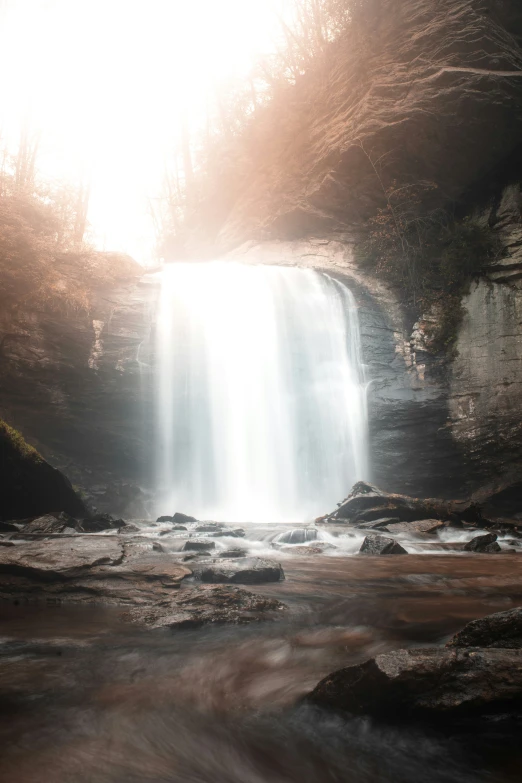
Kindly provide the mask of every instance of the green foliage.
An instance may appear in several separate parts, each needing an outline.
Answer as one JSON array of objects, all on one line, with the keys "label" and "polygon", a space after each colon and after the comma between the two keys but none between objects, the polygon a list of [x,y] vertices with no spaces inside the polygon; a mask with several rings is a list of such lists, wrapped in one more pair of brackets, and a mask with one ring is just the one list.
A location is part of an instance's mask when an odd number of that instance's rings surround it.
[{"label": "green foliage", "polygon": [[18,458],[36,463],[41,462],[42,458],[36,449],[28,444],[23,437],[20,432],[8,425],[5,421],[0,419],[0,447],[1,463],[6,458]]},{"label": "green foliage", "polygon": [[357,260],[361,266],[368,269],[397,288],[404,303],[412,307],[418,317],[435,305],[441,314],[436,331],[431,334],[433,350],[445,350],[454,342],[463,313],[461,299],[473,277],[480,275],[484,267],[495,262],[501,251],[500,239],[490,227],[471,218],[458,219],[443,209],[429,209],[430,198],[437,189],[433,182],[399,187],[395,181],[386,189],[379,178],[387,203],[368,221],[365,234],[357,249]]}]

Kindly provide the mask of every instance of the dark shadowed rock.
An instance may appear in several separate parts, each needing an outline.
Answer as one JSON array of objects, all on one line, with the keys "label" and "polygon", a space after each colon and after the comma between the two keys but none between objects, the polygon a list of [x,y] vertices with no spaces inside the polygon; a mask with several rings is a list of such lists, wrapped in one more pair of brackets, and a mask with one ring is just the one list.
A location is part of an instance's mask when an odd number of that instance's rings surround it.
[{"label": "dark shadowed rock", "polygon": [[493,533],[477,536],[465,544],[464,549],[465,551],[481,553],[493,553],[500,552],[501,548],[497,542],[497,535]]},{"label": "dark shadowed rock", "polygon": [[456,717],[464,713],[481,714],[499,706],[520,708],[522,704],[522,652],[518,650],[472,648],[465,650],[442,648],[424,648],[397,651],[380,655],[362,664],[337,671],[322,680],[308,697],[310,701],[321,706],[347,710],[354,714],[364,714],[389,718],[399,715],[429,714]]},{"label": "dark shadowed rock", "polygon": [[206,540],[197,540],[191,539],[186,542],[183,548],[183,551],[207,551],[215,549],[215,542],[210,541]]},{"label": "dark shadowed rock", "polygon": [[9,522],[1,522],[0,520],[0,533],[18,532],[18,528],[13,524]]},{"label": "dark shadowed rock", "polygon": [[114,519],[110,514],[97,514],[87,519],[81,519],[77,527],[81,532],[92,533],[101,532],[107,530],[117,530],[126,525],[125,521],[121,519]]},{"label": "dark shadowed rock", "polygon": [[237,587],[227,586],[201,585],[196,588],[179,591],[171,600],[158,607],[134,608],[128,614],[129,619],[152,628],[188,629],[208,624],[240,624],[273,619],[286,609],[285,605],[275,599],[256,595]]},{"label": "dark shadowed rock", "polygon": [[522,606],[503,612],[495,613],[469,623],[447,643],[447,647],[476,647],[522,649]]},{"label": "dark shadowed rock", "polygon": [[173,517],[168,515],[164,515],[157,518],[156,521],[158,523],[172,522],[173,521]]},{"label": "dark shadowed rock", "polygon": [[224,551],[219,553],[219,557],[224,558],[240,558],[248,556],[248,550],[244,549],[236,548],[238,549],[233,549]]},{"label": "dark shadowed rock", "polygon": [[0,489],[0,518],[8,520],[22,519],[42,515],[56,511],[63,511],[75,516],[83,517],[88,514],[86,506],[73,489],[67,478],[59,471],[46,462],[36,450],[26,443],[21,434],[0,420],[0,464],[1,468]]},{"label": "dark shadowed rock", "polygon": [[360,550],[360,554],[373,555],[384,555],[407,554],[405,549],[393,539],[378,535],[373,536],[366,536]]},{"label": "dark shadowed rock", "polygon": [[275,562],[258,558],[244,558],[238,562],[232,561],[223,563],[215,562],[194,567],[193,571],[196,578],[203,582],[215,583],[258,584],[268,582],[276,582],[284,579],[284,573],[280,564]]}]

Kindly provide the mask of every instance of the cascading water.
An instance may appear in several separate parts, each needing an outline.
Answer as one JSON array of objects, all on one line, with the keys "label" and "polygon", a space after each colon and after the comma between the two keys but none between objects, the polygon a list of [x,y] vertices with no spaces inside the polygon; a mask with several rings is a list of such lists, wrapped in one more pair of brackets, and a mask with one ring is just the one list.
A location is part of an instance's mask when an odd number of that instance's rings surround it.
[{"label": "cascading water", "polygon": [[300,521],[311,519],[331,509],[356,480],[368,478],[365,389],[356,305],[349,289],[328,276],[311,270],[229,262],[175,263],[164,267],[157,325],[158,392],[157,397],[158,510],[163,514],[181,510],[202,519],[245,522]]}]

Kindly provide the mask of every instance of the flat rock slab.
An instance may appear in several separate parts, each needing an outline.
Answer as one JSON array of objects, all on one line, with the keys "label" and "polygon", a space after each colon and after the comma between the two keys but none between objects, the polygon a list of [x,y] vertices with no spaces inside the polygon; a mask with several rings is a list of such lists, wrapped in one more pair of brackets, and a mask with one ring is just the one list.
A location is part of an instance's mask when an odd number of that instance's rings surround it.
[{"label": "flat rock slab", "polygon": [[241,558],[240,560],[199,564],[193,568],[194,575],[199,581],[210,583],[260,584],[261,583],[281,581],[285,578],[283,570],[280,564],[273,561],[256,558]]},{"label": "flat rock slab", "polygon": [[445,523],[443,521],[435,519],[426,519],[424,520],[420,520],[408,522],[403,522],[393,523],[386,525],[386,530],[392,534],[404,533],[407,534],[432,534],[445,527]]},{"label": "flat rock slab", "polygon": [[307,699],[320,706],[346,710],[354,714],[389,718],[398,714],[411,715],[420,714],[449,717],[473,714],[477,716],[500,706],[504,709],[522,707],[522,650],[471,648],[465,650],[442,648],[423,648],[397,651],[380,655],[362,664],[337,671],[322,680]]},{"label": "flat rock slab", "polygon": [[125,615],[134,622],[153,628],[187,629],[209,624],[240,624],[274,619],[277,615],[286,609],[285,605],[275,599],[257,595],[233,586],[202,585],[192,589],[184,589],[175,594],[172,599],[152,608],[134,608]]},{"label": "flat rock slab", "polygon": [[479,647],[513,649],[522,649],[522,606],[514,609],[493,614],[470,622],[447,643],[447,647]]},{"label": "flat rock slab", "polygon": [[123,544],[115,538],[110,537],[76,536],[71,538],[64,538],[19,544],[13,547],[0,549],[0,573],[23,573],[28,576],[41,577],[49,579],[53,575],[64,578],[77,576],[98,566],[115,566],[123,561]]}]

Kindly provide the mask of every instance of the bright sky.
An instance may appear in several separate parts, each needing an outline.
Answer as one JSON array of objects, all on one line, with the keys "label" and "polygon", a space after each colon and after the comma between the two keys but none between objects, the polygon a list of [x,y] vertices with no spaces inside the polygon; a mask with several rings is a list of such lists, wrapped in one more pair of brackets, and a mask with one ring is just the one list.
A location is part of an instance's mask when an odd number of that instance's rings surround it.
[{"label": "bright sky", "polygon": [[269,49],[277,27],[273,7],[284,0],[78,0],[0,0],[0,131],[12,144],[17,141],[21,119],[28,115],[32,126],[42,131],[39,166],[42,176],[75,181],[86,176],[92,180],[90,219],[98,246],[132,252],[140,261],[148,261],[153,231],[146,213],[147,197],[158,194],[165,161],[179,132],[180,108],[185,104],[195,125],[201,117],[208,89],[231,76],[247,73],[257,53]]}]

